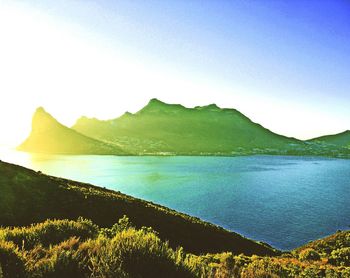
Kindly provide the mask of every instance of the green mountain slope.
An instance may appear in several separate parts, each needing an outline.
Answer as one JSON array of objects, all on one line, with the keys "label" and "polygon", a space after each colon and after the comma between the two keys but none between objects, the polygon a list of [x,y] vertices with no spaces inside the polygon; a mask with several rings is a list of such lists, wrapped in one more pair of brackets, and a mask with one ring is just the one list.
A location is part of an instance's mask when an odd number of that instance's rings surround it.
[{"label": "green mountain slope", "polygon": [[81,117],[72,128],[81,133],[99,140],[121,144],[125,148],[138,154],[145,154],[168,153],[189,155],[194,154],[225,154],[250,153],[280,153],[304,144],[303,142],[293,138],[289,138],[276,134],[253,122],[235,109],[221,109],[214,104],[202,107],[188,108],[178,105],[167,104],[153,98],[145,107],[135,114],[127,113],[120,117],[112,120],[103,121]]},{"label": "green mountain slope", "polygon": [[151,227],[158,231],[161,239],[169,240],[172,247],[183,246],[188,252],[199,253],[230,251],[236,254],[245,253],[243,254],[273,255],[277,252],[266,245],[255,242],[211,224],[164,207],[113,191],[82,183],[60,178],[45,175],[25,168],[0,161],[0,226],[20,226],[40,222],[48,218],[65,219],[76,219],[80,216],[93,220],[97,224],[103,227],[110,226],[117,222],[123,215],[127,215],[135,226],[139,228],[143,226]]},{"label": "green mountain slope", "polygon": [[42,108],[38,108],[34,114],[32,121],[32,130],[29,136],[18,148],[20,150],[32,152],[45,153],[68,154],[125,154],[125,152],[118,146],[114,144],[109,144],[90,138],[75,131],[61,124],[56,120]]},{"label": "green mountain slope", "polygon": [[341,133],[336,134],[332,135],[328,135],[319,137],[309,140],[311,142],[316,142],[330,144],[341,147],[350,149],[350,130],[348,130]]}]

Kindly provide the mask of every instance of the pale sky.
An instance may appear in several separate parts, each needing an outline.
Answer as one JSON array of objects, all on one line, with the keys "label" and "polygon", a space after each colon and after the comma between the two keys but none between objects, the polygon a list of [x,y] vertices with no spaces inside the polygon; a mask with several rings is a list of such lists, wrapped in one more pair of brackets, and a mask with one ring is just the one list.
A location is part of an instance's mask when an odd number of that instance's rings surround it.
[{"label": "pale sky", "polygon": [[126,111],[136,112],[154,97],[169,103],[180,103],[188,107],[215,103],[219,106],[237,109],[253,120],[278,133],[303,139],[344,131],[350,128],[350,4],[345,1],[213,1],[15,1],[0,0],[0,121],[1,129],[0,144],[18,145],[29,133],[32,114],[38,106],[42,106],[63,124],[70,126],[82,115],[104,119],[116,118]]}]

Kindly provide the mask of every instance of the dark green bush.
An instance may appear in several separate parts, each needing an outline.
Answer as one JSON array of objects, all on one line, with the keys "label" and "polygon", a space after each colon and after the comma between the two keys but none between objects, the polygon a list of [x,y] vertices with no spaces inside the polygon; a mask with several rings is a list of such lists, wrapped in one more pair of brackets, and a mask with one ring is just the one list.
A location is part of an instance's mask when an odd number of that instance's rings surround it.
[{"label": "dark green bush", "polygon": [[307,248],[303,250],[299,253],[299,259],[302,261],[311,261],[309,260],[315,261],[320,260],[320,256],[318,252],[311,248]]},{"label": "dark green bush", "polygon": [[311,242],[303,246],[296,249],[295,249],[293,253],[298,253],[307,248],[312,248],[324,257],[328,257],[330,256],[332,251],[342,248],[346,247],[350,247],[350,231],[341,231],[327,237],[317,240]]},{"label": "dark green bush", "polygon": [[247,267],[244,267],[241,273],[241,277],[244,278],[267,278],[265,277],[272,278],[287,277],[291,277],[288,270],[284,268],[278,263],[272,261],[268,258],[257,258],[252,261]]},{"label": "dark green bush", "polygon": [[[325,277],[325,271],[317,266],[308,266],[301,272],[299,277],[302,278]],[[331,277],[334,278],[334,277],[335,276]]]},{"label": "dark green bush", "polygon": [[343,248],[342,248],[332,251],[329,260],[330,263],[334,265],[343,266],[350,266],[350,247],[345,247]]},{"label": "dark green bush", "polygon": [[13,278],[18,277],[24,277],[24,262],[22,257],[18,249],[13,243],[0,240],[0,263],[2,276],[5,277]]}]

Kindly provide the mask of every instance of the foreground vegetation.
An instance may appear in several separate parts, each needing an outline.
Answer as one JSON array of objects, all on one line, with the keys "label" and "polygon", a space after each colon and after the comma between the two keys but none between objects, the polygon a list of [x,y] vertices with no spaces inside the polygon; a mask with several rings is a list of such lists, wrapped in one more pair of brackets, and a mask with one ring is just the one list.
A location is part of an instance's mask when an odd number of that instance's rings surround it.
[{"label": "foreground vegetation", "polygon": [[[292,252],[277,257],[267,257],[236,255],[229,253],[198,255],[186,253],[181,246],[174,250],[165,242],[160,239],[157,232],[150,228],[136,229],[125,215],[110,228],[100,228],[91,221],[80,218],[76,221],[68,220],[48,220],[42,223],[27,227],[5,228],[0,229],[0,276],[7,277],[350,277],[349,252],[345,256],[342,250],[349,250],[349,244],[350,232],[342,232],[330,237],[311,244],[315,249],[306,246]],[[329,252],[328,247],[335,248],[340,247]],[[332,244],[335,236],[337,244]]]}]

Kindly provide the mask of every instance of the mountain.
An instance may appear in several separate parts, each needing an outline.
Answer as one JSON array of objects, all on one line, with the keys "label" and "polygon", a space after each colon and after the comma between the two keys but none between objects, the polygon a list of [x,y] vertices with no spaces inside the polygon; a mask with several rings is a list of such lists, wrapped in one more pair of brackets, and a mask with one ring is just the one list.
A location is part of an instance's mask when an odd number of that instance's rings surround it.
[{"label": "mountain", "polygon": [[293,149],[297,146],[301,147],[305,144],[301,141],[276,134],[254,122],[235,109],[222,109],[214,104],[189,108],[176,104],[168,104],[153,98],[146,106],[135,114],[127,113],[118,118],[105,121],[83,117],[71,128],[85,135],[103,141],[121,144],[126,150],[139,154],[169,154],[192,155],[203,155],[222,154],[226,155],[256,153],[282,153]]},{"label": "mountain", "polygon": [[121,155],[126,153],[116,144],[109,144],[86,136],[61,124],[41,107],[36,110],[33,116],[32,123],[32,129],[29,136],[18,148],[18,150],[33,152],[44,153],[67,154],[110,154]]},{"label": "mountain", "polygon": [[328,135],[319,137],[309,140],[311,142],[317,142],[321,143],[330,144],[336,146],[350,149],[350,130],[348,130],[341,133],[336,134],[332,135]]},{"label": "mountain", "polygon": [[350,150],[349,131],[336,135],[326,136],[305,141],[279,135],[254,122],[235,109],[221,108],[214,104],[189,108],[176,104],[168,104],[153,98],[144,108],[134,114],[127,112],[120,117],[110,120],[99,120],[95,118],[80,117],[72,128],[62,125],[42,108],[38,108],[33,117],[31,135],[17,148],[22,151],[62,154],[92,154],[133,155],[226,155],[224,156],[259,154],[286,155],[313,155],[346,158],[350,158]]},{"label": "mountain", "polygon": [[54,219],[76,219],[81,216],[92,220],[97,224],[103,227],[110,227],[126,214],[137,228],[146,227],[151,227],[158,232],[161,239],[170,241],[171,247],[183,246],[187,251],[197,254],[210,252],[214,253],[228,251],[238,254],[243,253],[249,255],[255,254],[262,255],[272,255],[278,252],[267,245],[253,241],[214,225],[164,207],[113,191],[97,187],[92,185],[46,175],[18,166],[0,161],[0,226],[22,226],[40,222],[49,218]]}]

